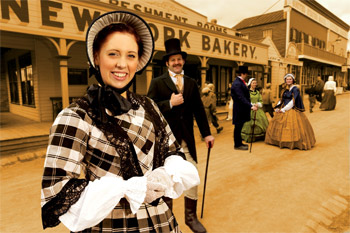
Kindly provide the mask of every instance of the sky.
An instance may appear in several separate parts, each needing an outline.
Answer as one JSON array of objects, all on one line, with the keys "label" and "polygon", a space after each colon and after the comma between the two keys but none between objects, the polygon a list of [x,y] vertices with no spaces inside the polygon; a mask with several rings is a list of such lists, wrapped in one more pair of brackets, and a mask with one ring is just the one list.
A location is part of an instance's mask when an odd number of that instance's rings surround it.
[{"label": "sky", "polygon": [[[234,26],[242,20],[242,19],[255,16],[262,14],[284,9],[283,8],[284,0],[175,0],[183,5],[204,15],[207,16],[209,22],[213,19],[217,19],[217,24],[230,28]],[[320,4],[327,9],[337,16],[346,23],[350,26],[350,7],[349,0],[315,0]]]}]

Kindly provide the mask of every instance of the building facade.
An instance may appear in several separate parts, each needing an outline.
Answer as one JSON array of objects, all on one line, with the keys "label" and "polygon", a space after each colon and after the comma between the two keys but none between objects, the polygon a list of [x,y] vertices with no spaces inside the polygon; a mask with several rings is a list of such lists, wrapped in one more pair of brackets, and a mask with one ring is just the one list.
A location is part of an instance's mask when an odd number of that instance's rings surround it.
[{"label": "building facade", "polygon": [[349,26],[335,15],[314,0],[285,0],[284,9],[282,10],[245,19],[232,28],[247,36],[250,40],[257,41],[266,40],[267,37],[271,38],[278,52],[274,59],[269,57],[269,66],[271,70],[272,82],[273,90],[278,94],[278,85],[283,82],[283,77],[286,72],[295,74],[298,84],[300,84],[303,90],[306,86],[314,83],[319,74],[325,82],[330,74],[334,77],[338,87],[349,87],[349,82],[348,55],[347,50]]},{"label": "building facade", "polygon": [[161,58],[165,55],[164,41],[173,37],[179,38],[182,44],[182,48],[188,55],[185,66],[185,73],[196,80],[199,86],[203,86],[205,82],[210,82],[215,85],[219,103],[225,101],[225,95],[228,84],[235,78],[235,71],[239,65],[248,65],[253,75],[262,80],[268,76],[269,45],[259,42],[246,39],[236,33],[236,31],[216,24],[215,20],[209,23],[207,17],[196,12],[172,0],[159,0],[149,1],[131,0],[127,1],[111,0],[35,0],[31,1],[23,0],[0,1],[1,65],[1,111],[8,111],[36,121],[52,121],[60,109],[69,105],[74,99],[84,95],[88,85],[94,83],[94,79],[89,79],[87,59],[85,48],[85,33],[92,20],[104,13],[115,10],[125,10],[138,14],[146,20],[151,28],[155,39],[155,50],[152,62],[137,78],[132,87],[138,94],[146,94],[152,78],[156,77],[167,70]]}]

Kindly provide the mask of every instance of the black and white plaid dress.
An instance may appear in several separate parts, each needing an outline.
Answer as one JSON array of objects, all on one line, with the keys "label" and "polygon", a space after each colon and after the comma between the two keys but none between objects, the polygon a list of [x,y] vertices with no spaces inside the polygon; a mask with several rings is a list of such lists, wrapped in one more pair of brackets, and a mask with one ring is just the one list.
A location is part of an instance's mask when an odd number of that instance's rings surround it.
[{"label": "black and white plaid dress", "polygon": [[[132,108],[126,113],[116,116],[109,116],[109,122],[102,124],[87,98],[83,98],[72,104],[61,112],[52,125],[44,168],[41,196],[42,218],[44,228],[57,226],[60,222],[58,218],[69,210],[70,206],[76,203],[84,189],[89,182],[107,175],[113,174],[121,177],[125,180],[135,176],[141,176],[151,169],[162,166],[166,158],[171,155],[182,155],[180,148],[166,121],[153,101],[148,98],[128,92],[128,99],[132,104]],[[143,203],[136,214],[131,213],[129,202],[124,197],[102,222],[94,226],[81,232],[180,232],[176,219],[165,203],[161,198],[151,204]]]}]

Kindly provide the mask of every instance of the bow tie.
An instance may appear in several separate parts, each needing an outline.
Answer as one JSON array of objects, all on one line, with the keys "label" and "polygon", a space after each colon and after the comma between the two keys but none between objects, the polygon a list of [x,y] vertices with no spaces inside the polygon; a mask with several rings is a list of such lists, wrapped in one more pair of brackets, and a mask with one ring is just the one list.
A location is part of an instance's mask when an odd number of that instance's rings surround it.
[{"label": "bow tie", "polygon": [[99,108],[100,113],[102,122],[106,122],[107,120],[105,113],[105,108],[112,112],[113,115],[120,115],[129,111],[132,107],[131,103],[117,92],[113,90],[114,89],[108,86],[103,86],[103,87],[96,85],[92,84],[87,90],[88,96],[90,103]]}]

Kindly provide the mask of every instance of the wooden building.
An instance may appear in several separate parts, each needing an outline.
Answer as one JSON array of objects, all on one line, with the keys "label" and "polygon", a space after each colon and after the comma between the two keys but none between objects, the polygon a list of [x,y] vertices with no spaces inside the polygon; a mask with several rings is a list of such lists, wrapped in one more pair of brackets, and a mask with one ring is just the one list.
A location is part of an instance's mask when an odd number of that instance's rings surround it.
[{"label": "wooden building", "polygon": [[285,0],[284,9],[274,12],[244,19],[232,28],[239,31],[253,41],[270,41],[265,38],[270,38],[278,51],[273,58],[269,57],[269,68],[271,72],[273,91],[277,92],[278,84],[282,83],[284,74],[288,72],[294,73],[297,79],[297,83],[304,87],[315,82],[318,74],[320,74],[323,80],[327,81],[329,75],[333,75],[338,87],[349,86],[348,54],[346,50],[348,42],[348,35],[350,27],[330,11],[314,0]]},{"label": "wooden building", "polygon": [[156,0],[152,1],[130,0],[121,1],[113,0],[14,0],[0,1],[1,67],[1,111],[9,111],[15,114],[38,121],[52,121],[62,107],[66,107],[73,99],[84,95],[88,85],[95,81],[89,78],[87,59],[85,45],[85,32],[93,19],[106,12],[117,10],[125,10],[138,14],[146,20],[153,31],[155,42],[155,50],[153,62],[137,77],[132,89],[140,94],[146,94],[151,80],[166,70],[161,58],[165,55],[164,41],[175,36],[180,39],[182,44],[182,49],[188,53],[185,69],[185,73],[196,80],[199,86],[203,86],[205,82],[211,82],[215,85],[219,103],[224,102],[228,83],[232,81],[235,75],[235,71],[239,65],[248,65],[253,75],[263,78],[268,76],[268,59],[269,45],[244,38],[231,29],[216,24],[215,20],[209,23],[207,17],[192,10],[172,0]]}]

